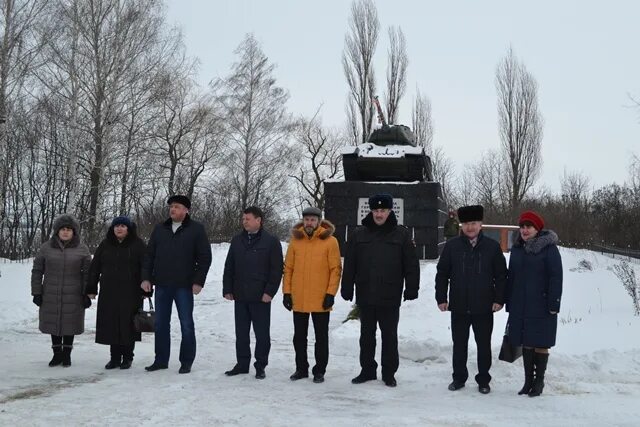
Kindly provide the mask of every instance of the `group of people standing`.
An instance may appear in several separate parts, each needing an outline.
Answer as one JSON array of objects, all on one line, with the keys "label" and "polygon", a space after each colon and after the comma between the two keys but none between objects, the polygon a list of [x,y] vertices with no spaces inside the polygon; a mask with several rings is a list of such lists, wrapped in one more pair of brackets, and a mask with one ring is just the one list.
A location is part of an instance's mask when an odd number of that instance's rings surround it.
[{"label": "group of people standing", "polygon": [[[232,376],[249,373],[251,360],[250,329],[255,333],[255,378],[265,379],[270,349],[271,302],[283,282],[283,306],[292,313],[294,330],[295,370],[290,379],[295,381],[310,377],[307,344],[310,317],[315,331],[315,364],[310,371],[315,383],[323,383],[329,357],[329,319],[339,288],[343,300],[356,300],[360,319],[360,372],[351,382],[357,385],[377,378],[376,333],[379,326],[382,340],[381,365],[382,380],[388,387],[395,387],[399,362],[397,334],[401,301],[418,299],[421,268],[409,229],[399,225],[394,213],[392,196],[382,193],[369,198],[370,212],[347,241],[343,264],[333,224],[322,217],[322,210],[311,206],[303,211],[301,221],[293,226],[285,258],[279,240],[263,228],[264,214],[257,206],[244,209],[242,217],[243,230],[232,239],[224,266],[222,297],[234,303],[236,363],[225,375]],[[180,374],[190,373],[196,354],[196,340],[193,316],[194,296],[202,291],[211,262],[211,249],[203,225],[190,218],[191,201],[185,196],[176,195],[168,199],[170,218],[155,227],[147,245],[137,236],[135,223],[123,216],[115,218],[92,258],[87,247],[81,242],[79,223],[69,215],[61,215],[55,222],[51,239],[43,244],[34,261],[31,284],[34,303],[40,307],[40,331],[51,335],[53,356],[49,366],[70,366],[73,337],[84,331],[84,312],[99,293],[95,342],[110,345],[111,357],[105,369],[131,368],[135,342],[140,340],[132,321],[146,296],[155,296],[155,359],[146,371],[167,370],[170,356],[170,317],[175,302],[181,327]],[[482,234],[483,207],[467,206],[457,210],[462,234],[448,238],[437,266],[435,285],[437,306],[442,311],[450,311],[453,346],[453,380],[448,390],[460,390],[469,376],[466,366],[469,331],[472,327],[478,348],[478,374],[475,378],[481,393],[489,393],[493,316],[505,303],[509,312],[508,335],[513,344],[522,345],[526,381],[519,394],[541,395],[549,350],[554,344],[562,289],[562,269],[556,234],[545,229],[542,217],[528,210],[519,217],[520,233],[511,254],[508,270],[499,244]]]}]

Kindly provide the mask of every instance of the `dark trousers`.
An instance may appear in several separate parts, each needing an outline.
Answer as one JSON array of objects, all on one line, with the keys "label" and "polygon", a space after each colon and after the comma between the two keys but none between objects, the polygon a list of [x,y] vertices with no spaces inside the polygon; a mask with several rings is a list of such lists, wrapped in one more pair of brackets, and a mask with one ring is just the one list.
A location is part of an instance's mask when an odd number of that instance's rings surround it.
[{"label": "dark trousers", "polygon": [[110,351],[111,359],[115,361],[123,360],[127,360],[132,361],[134,357],[135,341],[130,344],[120,345],[110,345]]},{"label": "dark trousers", "polygon": [[172,308],[174,301],[176,306],[180,323],[182,339],[181,340],[179,359],[182,365],[186,365],[191,366],[195,358],[196,352],[196,341],[193,314],[194,299],[191,287],[155,286],[155,362],[165,365],[169,363],[171,342],[170,335],[170,327]]},{"label": "dark trousers", "polygon": [[251,359],[250,338],[250,330],[252,325],[255,336],[255,357],[256,361],[254,364],[255,368],[264,369],[268,364],[268,358],[271,345],[270,340],[270,323],[271,303],[255,302],[243,302],[235,301],[234,311],[235,317],[236,351],[237,363],[241,369],[248,370]]},{"label": "dark trousers", "polygon": [[360,338],[360,363],[363,373],[372,376],[376,374],[377,364],[375,360],[376,342],[376,336],[377,324],[380,328],[382,341],[382,374],[383,378],[390,377],[395,374],[399,366],[398,343],[397,330],[399,319],[399,306],[359,306],[360,312],[361,329]]},{"label": "dark trousers", "polygon": [[492,359],[491,348],[491,338],[493,327],[493,313],[475,315],[464,313],[457,313],[451,312],[451,326],[453,342],[453,381],[464,383],[468,378],[467,364],[469,331],[472,326],[477,347],[477,363],[479,372],[475,378],[477,383],[482,385],[489,384],[491,377],[489,373]]},{"label": "dark trousers", "polygon": [[61,336],[51,335],[52,346],[72,346],[74,341],[74,335],[69,335]]},{"label": "dark trousers", "polygon": [[325,374],[329,356],[329,341],[328,332],[330,312],[317,312],[311,313],[293,312],[294,332],[293,342],[296,355],[296,369],[304,372],[308,371],[309,365],[307,355],[307,341],[309,321],[310,314],[312,319],[314,328],[315,338],[314,354],[316,363],[312,370],[312,374]]}]

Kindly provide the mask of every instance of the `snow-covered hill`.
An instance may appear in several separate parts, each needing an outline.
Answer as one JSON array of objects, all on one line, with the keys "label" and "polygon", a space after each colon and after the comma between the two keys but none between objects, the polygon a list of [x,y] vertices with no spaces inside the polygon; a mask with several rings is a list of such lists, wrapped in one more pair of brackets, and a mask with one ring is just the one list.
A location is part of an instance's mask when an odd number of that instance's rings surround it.
[{"label": "snow-covered hill", "polygon": [[[132,370],[107,371],[102,368],[108,360],[108,347],[94,344],[95,306],[87,312],[87,332],[77,338],[70,369],[49,368],[50,339],[37,331],[37,309],[31,302],[29,280],[31,263],[0,263],[0,425],[255,425],[294,426],[305,425],[366,425],[370,426],[429,425],[461,426],[466,425],[638,425],[640,414],[640,317],[634,317],[631,300],[609,267],[619,261],[586,251],[562,249],[565,282],[557,345],[552,351],[543,397],[533,399],[515,394],[522,384],[521,360],[512,365],[496,360],[506,316],[502,311],[495,316],[492,393],[481,396],[470,380],[466,388],[454,393],[446,390],[451,377],[451,344],[448,314],[440,313],[435,306],[433,284],[436,263],[423,261],[420,299],[402,305],[399,333],[401,361],[396,389],[385,387],[381,381],[352,386],[349,380],[359,372],[358,357],[359,322],[342,323],[351,306],[338,298],[331,320],[331,351],[325,384],[314,384],[309,380],[292,383],[288,378],[294,369],[292,315],[283,308],[278,294],[272,312],[272,347],[266,380],[258,381],[251,375],[229,378],[222,373],[235,364],[233,305],[221,297],[221,272],[228,245],[213,245],[214,259],[206,287],[196,301],[195,314],[199,353],[190,375],[178,375],[177,351],[180,327],[175,312],[172,324],[173,354],[169,370],[147,374],[142,368],[153,360],[153,338],[148,333],[138,345]],[[469,367],[472,379],[475,369],[475,348],[471,338]],[[309,355],[313,362],[313,335],[311,327]],[[579,267],[583,259],[593,266],[591,271]]]}]

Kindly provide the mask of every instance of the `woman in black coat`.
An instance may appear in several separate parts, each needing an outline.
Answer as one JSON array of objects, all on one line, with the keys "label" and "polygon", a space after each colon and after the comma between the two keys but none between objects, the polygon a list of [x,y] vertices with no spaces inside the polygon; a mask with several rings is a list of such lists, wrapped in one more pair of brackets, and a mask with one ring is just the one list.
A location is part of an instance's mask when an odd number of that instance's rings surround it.
[{"label": "woman in black coat", "polygon": [[94,298],[98,292],[98,281],[100,285],[100,296],[97,307],[96,338],[97,343],[110,345],[111,359],[104,368],[109,369],[120,368],[129,369],[133,360],[135,341],[141,341],[140,333],[136,332],[133,325],[133,317],[141,307],[145,295],[140,287],[141,279],[141,267],[146,248],[144,242],[137,236],[135,224],[126,216],[120,216],[113,220],[106,237],[98,247],[91,262],[87,292],[90,298]]},{"label": "woman in black coat", "polygon": [[505,293],[506,307],[509,313],[508,326],[508,334],[512,345],[523,345],[523,360],[525,375],[525,384],[518,394],[533,397],[541,395],[544,385],[544,377],[549,356],[549,348],[555,345],[557,326],[557,315],[560,309],[563,274],[561,257],[557,247],[558,237],[553,231],[545,230],[543,218],[535,212],[528,211],[521,214],[519,220],[520,234],[512,248],[509,262],[507,288]]}]

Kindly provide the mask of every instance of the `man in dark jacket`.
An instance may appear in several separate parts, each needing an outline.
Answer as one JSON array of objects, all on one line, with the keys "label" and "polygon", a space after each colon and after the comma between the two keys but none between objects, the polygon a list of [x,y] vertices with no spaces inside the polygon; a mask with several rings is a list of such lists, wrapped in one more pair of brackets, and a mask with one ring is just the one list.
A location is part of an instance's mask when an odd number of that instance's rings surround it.
[{"label": "man in dark jacket", "polygon": [[453,381],[448,388],[453,391],[463,388],[468,377],[467,364],[469,328],[473,328],[477,349],[477,361],[479,373],[475,377],[481,393],[486,394],[490,392],[491,338],[493,327],[493,313],[501,310],[504,303],[504,290],[506,282],[506,262],[498,242],[482,235],[483,206],[463,206],[458,211],[458,217],[462,225],[463,235],[447,240],[437,266],[437,272],[435,281],[436,299],[440,311],[451,311],[451,325],[453,344]]},{"label": "man in dark jacket", "polygon": [[170,324],[172,305],[175,300],[181,327],[182,338],[179,358],[181,365],[178,373],[189,373],[196,354],[196,341],[193,315],[194,295],[199,294],[204,286],[212,258],[210,245],[203,225],[191,219],[188,213],[191,206],[190,200],[184,195],[175,195],[168,198],[170,218],[155,227],[149,241],[142,269],[142,289],[148,293],[155,285],[155,359],[153,364],[145,368],[148,372],[167,368],[170,354]]},{"label": "man in dark jacket", "polygon": [[387,194],[381,194],[370,197],[369,204],[371,211],[362,221],[363,226],[357,228],[349,240],[344,261],[341,294],[345,300],[352,301],[355,283],[356,301],[360,311],[361,330],[360,341],[360,356],[361,372],[351,383],[358,384],[377,379],[377,364],[375,360],[376,328],[379,323],[382,337],[382,378],[386,385],[392,387],[396,386],[395,374],[399,365],[397,334],[400,306],[404,288],[404,300],[413,300],[418,297],[420,272],[418,258],[408,229],[398,225],[393,209],[393,198]]},{"label": "man in dark jacket", "polygon": [[223,295],[225,299],[234,301],[237,364],[231,370],[224,372],[228,376],[248,373],[251,358],[250,339],[250,329],[253,325],[256,342],[255,355],[256,361],[254,365],[257,379],[264,379],[270,348],[270,324],[271,302],[278,290],[283,272],[283,255],[280,241],[263,229],[263,213],[258,207],[249,207],[244,210],[242,218],[244,230],[232,239],[225,263],[223,278]]}]

